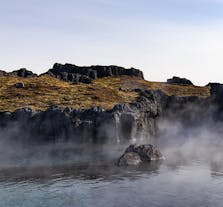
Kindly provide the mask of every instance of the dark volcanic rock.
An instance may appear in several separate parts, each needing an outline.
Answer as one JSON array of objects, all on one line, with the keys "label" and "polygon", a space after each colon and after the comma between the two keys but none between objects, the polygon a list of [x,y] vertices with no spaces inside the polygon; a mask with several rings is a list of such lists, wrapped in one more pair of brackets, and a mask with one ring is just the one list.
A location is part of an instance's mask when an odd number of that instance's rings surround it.
[{"label": "dark volcanic rock", "polygon": [[33,73],[33,72],[26,69],[26,68],[22,68],[20,69],[9,73],[9,75],[21,77],[28,78],[36,77],[37,75]]},{"label": "dark volcanic rock", "polygon": [[164,157],[158,149],[152,145],[148,144],[149,145],[130,145],[126,150],[124,154],[118,159],[117,164],[119,166],[137,165],[143,162],[147,162],[154,161],[163,160],[164,158]]},{"label": "dark volcanic rock", "polygon": [[0,77],[3,76],[5,76],[7,73],[4,71],[0,70]]},{"label": "dark volcanic rock", "polygon": [[167,83],[172,84],[187,85],[193,85],[193,83],[189,80],[185,78],[181,78],[179,77],[173,76],[173,78],[167,80]]},{"label": "dark volcanic rock", "polygon": [[[178,120],[182,122],[189,123],[193,125],[200,124],[200,118],[205,120],[205,116],[207,116],[207,109],[208,105],[205,100],[201,100],[197,97],[182,97],[168,96],[160,91],[153,91],[138,89],[139,95],[138,99],[134,102],[129,104],[116,104],[112,110],[106,110],[100,107],[95,107],[85,110],[81,109],[65,108],[54,106],[45,111],[37,111],[25,108],[11,113],[11,112],[0,113],[0,132],[0,137],[10,140],[12,139],[16,140],[19,137],[23,137],[22,140],[30,142],[49,142],[68,141],[80,143],[129,143],[130,140],[133,144],[139,140],[147,142],[151,140],[151,138],[157,137],[159,133],[158,126],[158,120],[161,115]],[[192,104],[198,105],[198,111],[194,113],[194,107]],[[16,133],[11,133],[13,128],[16,129]],[[187,106],[191,105],[191,109]],[[1,135],[4,131],[4,136]]]},{"label": "dark volcanic rock", "polygon": [[121,67],[115,66],[98,66],[80,67],[75,65],[69,64],[61,65],[63,64],[55,63],[52,69],[51,69],[46,73],[54,77],[67,81],[75,83],[80,83],[78,82],[86,83],[90,83],[94,80],[98,78],[100,78],[112,76],[123,76],[121,75],[133,76],[141,78],[143,78],[143,74],[142,71],[133,68],[127,69]]},{"label": "dark volcanic rock", "polygon": [[138,153],[132,152],[125,152],[119,159],[117,163],[118,166],[127,166],[138,165],[142,163],[142,161]]},{"label": "dark volcanic rock", "polygon": [[21,69],[13,71],[14,72],[10,72],[0,71],[0,76],[16,76],[20,77],[27,78],[37,77],[37,74],[35,74],[31,71],[30,71],[25,68],[21,68]]},{"label": "dark volcanic rock", "polygon": [[14,85],[16,88],[24,88],[25,86],[23,82],[19,82]]},{"label": "dark volcanic rock", "polygon": [[68,140],[80,143],[117,143],[121,142],[123,143],[128,142],[131,140],[143,139],[148,141],[157,134],[157,118],[161,112],[161,107],[159,103],[156,99],[156,92],[142,90],[140,96],[136,102],[131,104],[118,104],[111,110],[105,110],[100,107],[96,107],[86,110],[67,108],[63,108],[54,106],[45,111],[36,111],[35,113],[29,109],[21,109],[7,115],[4,113],[0,113],[0,131],[10,131],[12,126],[15,124],[18,131],[16,134],[6,133],[9,134],[8,140],[17,135],[20,134],[27,138],[25,140],[37,142],[58,141],[64,141]]},{"label": "dark volcanic rock", "polygon": [[223,121],[223,84],[217,83],[208,83],[210,84],[206,85],[210,87],[210,91],[211,95],[210,99],[212,106],[215,106],[215,111],[214,115],[215,119],[221,119],[219,120]]}]

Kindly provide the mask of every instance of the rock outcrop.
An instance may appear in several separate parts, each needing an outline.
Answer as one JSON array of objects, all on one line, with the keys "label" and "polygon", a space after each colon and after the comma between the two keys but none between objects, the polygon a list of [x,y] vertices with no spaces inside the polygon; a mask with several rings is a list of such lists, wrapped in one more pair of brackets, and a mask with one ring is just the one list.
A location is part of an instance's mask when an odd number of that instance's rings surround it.
[{"label": "rock outcrop", "polygon": [[167,80],[167,83],[172,84],[187,85],[193,85],[193,83],[189,80],[185,78],[182,78],[174,76],[172,78]]},{"label": "rock outcrop", "polygon": [[67,81],[74,83],[85,83],[89,84],[90,83],[94,80],[98,78],[108,77],[113,76],[123,76],[123,75],[139,77],[139,78],[143,78],[143,72],[139,70],[134,68],[126,69],[122,67],[114,66],[98,66],[100,65],[92,66],[88,66],[80,67],[75,65],[69,64],[61,65],[63,64],[55,63],[52,69],[51,69],[45,74],[48,74],[52,76],[62,80]]},{"label": "rock outcrop", "polygon": [[32,78],[37,77],[37,74],[35,74],[31,71],[30,71],[25,68],[21,68],[21,69],[10,72],[7,72],[0,70],[0,76],[14,76],[26,78]]},{"label": "rock outcrop", "polygon": [[186,97],[168,96],[161,91],[152,91],[141,89],[134,89],[140,94],[135,102],[128,104],[116,104],[112,110],[106,110],[100,107],[96,107],[89,109],[82,109],[64,108],[53,106],[45,111],[37,111],[26,108],[20,109],[13,112],[4,112],[0,113],[0,136],[10,140],[20,140],[20,142],[51,142],[70,141],[80,143],[136,143],[142,140],[146,142],[159,135],[158,124],[160,117],[176,120],[189,127],[199,126],[201,122],[205,122],[207,118],[213,115],[211,108],[213,102],[217,102],[210,98],[206,99],[195,97]]},{"label": "rock outcrop", "polygon": [[[7,134],[7,139],[12,139],[16,140],[19,134],[22,139],[29,142],[64,141],[70,141],[86,143],[86,142],[95,143],[105,143],[109,142],[116,143],[133,141],[138,139],[143,140],[141,139],[149,140],[152,136],[156,136],[157,132],[157,119],[161,112],[161,105],[157,102],[156,97],[157,96],[156,92],[150,91],[141,91],[141,94],[136,102],[129,104],[118,104],[111,110],[105,110],[100,107],[96,107],[86,110],[67,108],[61,108],[56,106],[52,107],[45,111],[37,111],[26,108],[17,110],[14,112],[6,112],[0,113],[0,132]],[[10,133],[15,125],[17,133]]]},{"label": "rock outcrop", "polygon": [[[203,98],[196,96],[188,96],[184,97],[176,96],[169,96],[159,90],[154,91],[143,89],[139,83],[127,90],[138,92],[139,96],[133,103],[115,105],[113,109],[107,110],[96,106],[90,109],[84,109],[64,108],[53,106],[45,111],[37,111],[27,108],[19,109],[13,112],[0,112],[0,138],[22,142],[51,142],[70,141],[80,143],[106,143],[110,142],[114,143],[127,142],[135,143],[138,141],[149,141],[151,137],[155,137],[159,136],[158,123],[159,118],[166,118],[178,121],[187,127],[192,127],[199,126],[211,117],[223,120],[223,85],[216,83],[209,83],[211,96],[207,98]],[[135,69],[126,69],[115,66],[102,66],[80,67],[68,64],[63,65],[59,64],[55,64],[53,69],[49,70],[48,74],[60,79],[77,83],[89,83],[93,80],[104,77],[125,75],[143,78],[142,72]],[[0,76],[36,77],[36,75],[24,69],[8,73],[0,70]],[[23,92],[24,83],[19,82],[12,86],[20,89],[16,90],[16,93]],[[131,157],[137,162],[136,152],[132,152],[126,156]],[[189,81],[179,80],[177,84],[189,84]],[[28,83],[24,89],[24,91],[28,88]],[[118,90],[125,91],[124,87]]]},{"label": "rock outcrop", "polygon": [[138,165],[142,163],[147,163],[151,161],[156,161],[163,160],[164,158],[164,157],[158,149],[152,145],[148,144],[146,145],[131,145],[127,148],[122,156],[118,159],[117,164],[119,166],[125,166]]}]

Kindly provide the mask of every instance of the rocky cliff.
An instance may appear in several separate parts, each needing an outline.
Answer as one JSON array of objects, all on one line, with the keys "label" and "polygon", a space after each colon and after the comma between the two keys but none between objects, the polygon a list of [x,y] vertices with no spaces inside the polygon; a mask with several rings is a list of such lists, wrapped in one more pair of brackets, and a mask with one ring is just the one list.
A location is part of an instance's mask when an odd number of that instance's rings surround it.
[{"label": "rocky cliff", "polygon": [[0,115],[0,119],[1,137],[4,136],[9,140],[32,142],[59,141],[72,141],[80,143],[108,143],[106,142],[115,143],[128,141],[136,139],[148,139],[157,134],[157,128],[156,119],[159,115],[161,111],[160,103],[157,102],[155,93],[151,91],[142,91],[136,102],[129,104],[116,104],[112,110],[106,110],[101,107],[96,107],[85,110],[68,108],[63,108],[55,106],[50,107],[47,111],[38,111],[27,108],[18,109],[14,112],[2,112]]},{"label": "rocky cliff", "polygon": [[[0,107],[2,112],[0,114],[0,136],[1,140],[29,143],[62,142],[67,141],[79,143],[115,143],[148,141],[151,137],[155,137],[159,135],[158,120],[163,117],[179,120],[186,125],[195,125],[205,121],[206,117],[210,115],[219,114],[222,108],[222,85],[210,84],[205,87],[197,87],[192,85],[184,86],[162,83],[150,82],[143,80],[143,73],[135,69],[126,69],[115,66],[102,66],[80,67],[68,64],[63,65],[59,64],[55,64],[46,74],[32,79],[27,79],[28,75],[17,73],[18,78],[12,78],[5,74],[0,80],[4,87],[0,88],[1,96]],[[13,85],[18,81],[22,81],[25,83],[23,88],[14,88]],[[74,85],[73,83],[81,83],[81,84]],[[82,81],[87,79],[91,81]]]}]

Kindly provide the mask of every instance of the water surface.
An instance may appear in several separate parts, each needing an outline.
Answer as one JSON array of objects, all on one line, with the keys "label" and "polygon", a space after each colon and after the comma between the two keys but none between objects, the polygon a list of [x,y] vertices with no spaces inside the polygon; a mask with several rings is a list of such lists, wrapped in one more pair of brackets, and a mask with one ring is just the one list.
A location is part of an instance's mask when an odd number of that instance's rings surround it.
[{"label": "water surface", "polygon": [[51,158],[49,163],[49,157],[41,162],[32,165],[30,159],[20,160],[23,165],[7,166],[1,167],[0,174],[0,206],[9,207],[85,207],[93,206],[102,207],[136,206],[145,207],[152,206],[175,207],[202,206],[211,206],[218,207],[222,206],[223,194],[223,171],[221,167],[221,163],[207,162],[206,160],[194,159],[189,162],[180,159],[175,162],[171,162],[167,160],[161,163],[153,163],[146,166],[118,168],[114,164],[113,159],[104,159],[95,152],[85,157],[81,163],[75,155],[67,155],[57,151]]}]

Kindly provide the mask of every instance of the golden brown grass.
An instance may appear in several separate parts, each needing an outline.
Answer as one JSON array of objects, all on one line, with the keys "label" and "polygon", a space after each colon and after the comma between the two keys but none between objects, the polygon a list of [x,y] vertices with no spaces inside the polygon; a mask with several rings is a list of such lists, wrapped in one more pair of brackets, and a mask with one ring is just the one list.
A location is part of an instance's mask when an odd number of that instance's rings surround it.
[{"label": "golden brown grass", "polygon": [[[93,84],[79,84],[77,85],[63,81],[57,79],[47,75],[45,75],[35,78],[4,77],[0,77],[0,111],[13,111],[19,108],[26,107],[43,110],[47,109],[51,105],[57,105],[65,107],[82,108],[89,108],[95,106],[101,106],[107,109],[111,109],[116,103],[128,103],[133,102],[139,94],[131,90],[135,88],[142,88],[154,90],[159,89],[163,90],[167,95],[190,96],[197,96],[206,97],[210,95],[210,89],[206,87],[186,86],[172,85],[164,83],[154,82],[149,82],[138,78],[130,77],[112,77],[99,79],[95,80]],[[18,89],[13,85],[18,82],[22,82],[25,84],[25,88]]]}]

